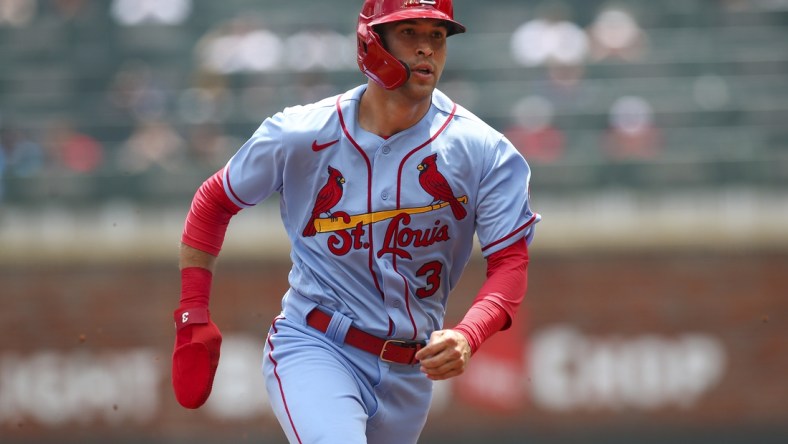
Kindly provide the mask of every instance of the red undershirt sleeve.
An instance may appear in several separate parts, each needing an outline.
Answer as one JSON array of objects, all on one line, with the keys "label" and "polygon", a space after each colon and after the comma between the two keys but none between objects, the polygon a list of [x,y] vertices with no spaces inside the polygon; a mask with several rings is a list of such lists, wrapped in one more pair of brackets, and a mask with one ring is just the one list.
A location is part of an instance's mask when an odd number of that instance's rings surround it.
[{"label": "red undershirt sleeve", "polygon": [[476,352],[483,342],[497,332],[509,328],[514,317],[525,296],[527,285],[527,266],[529,260],[527,246],[525,238],[487,257],[487,278],[477,295],[471,307],[462,320],[454,329],[460,332],[468,339],[472,353]]},{"label": "red undershirt sleeve", "polygon": [[186,219],[182,235],[182,243],[215,256],[219,255],[230,219],[242,209],[231,201],[223,189],[223,168],[206,180],[196,192]]}]

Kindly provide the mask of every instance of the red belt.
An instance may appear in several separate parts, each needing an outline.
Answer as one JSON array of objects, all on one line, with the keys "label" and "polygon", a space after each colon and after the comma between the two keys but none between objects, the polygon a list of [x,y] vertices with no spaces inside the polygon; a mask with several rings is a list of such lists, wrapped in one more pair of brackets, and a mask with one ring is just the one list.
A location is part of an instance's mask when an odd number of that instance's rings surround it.
[{"label": "red belt", "polygon": [[[383,339],[365,332],[355,327],[350,326],[345,337],[345,343],[359,349],[378,356],[384,361],[411,365],[419,362],[415,357],[416,352],[425,346],[426,342],[420,341],[393,339]],[[316,308],[307,315],[306,321],[308,325],[324,333],[327,331],[329,324],[331,320],[331,316]]]}]

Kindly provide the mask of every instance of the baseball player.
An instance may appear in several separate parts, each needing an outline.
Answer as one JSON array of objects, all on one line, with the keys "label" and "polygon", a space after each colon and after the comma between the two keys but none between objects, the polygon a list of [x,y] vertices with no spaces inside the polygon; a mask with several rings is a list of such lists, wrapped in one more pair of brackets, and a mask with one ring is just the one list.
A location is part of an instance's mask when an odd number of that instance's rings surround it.
[{"label": "baseball player", "polygon": [[[281,314],[274,319],[266,337],[263,370],[271,405],[290,443],[394,444],[415,443],[425,423],[431,399],[432,383],[462,374],[473,354],[489,336],[509,326],[526,292],[527,246],[541,217],[529,209],[529,165],[507,139],[436,88],[446,63],[447,37],[465,32],[465,26],[454,20],[452,0],[365,0],[358,21],[358,63],[368,82],[342,94],[312,104],[288,108],[267,119],[220,171],[204,182],[197,191],[185,223],[180,254],[182,296],[175,316],[177,335],[173,359],[173,384],[177,400],[186,407],[197,408],[207,399],[219,359],[221,336],[208,311],[212,274],[231,216],[277,192],[281,195],[280,213],[291,244],[290,288],[283,297]],[[487,279],[461,322],[449,329],[443,324],[450,291],[456,286],[473,250],[475,234],[487,263]]]}]

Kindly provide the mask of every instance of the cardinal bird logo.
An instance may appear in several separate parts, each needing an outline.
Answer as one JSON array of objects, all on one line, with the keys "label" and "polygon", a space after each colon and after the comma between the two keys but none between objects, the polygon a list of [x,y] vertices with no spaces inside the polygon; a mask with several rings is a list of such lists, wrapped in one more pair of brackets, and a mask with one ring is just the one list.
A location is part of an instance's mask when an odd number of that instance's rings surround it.
[{"label": "cardinal bird logo", "polygon": [[339,202],[343,194],[343,186],[345,179],[340,171],[328,165],[328,171],[329,177],[325,185],[318,192],[314,206],[311,212],[311,216],[302,233],[306,237],[311,237],[316,235],[317,231],[315,227],[315,221],[322,214],[327,214],[333,218],[333,214],[329,211]]},{"label": "cardinal bird logo", "polygon": [[447,202],[451,209],[455,218],[460,220],[466,217],[467,213],[465,209],[455,196],[448,182],[438,169],[436,162],[437,154],[433,154],[423,159],[417,167],[419,171],[419,183],[427,193],[431,195],[433,199],[433,203],[440,201]]}]

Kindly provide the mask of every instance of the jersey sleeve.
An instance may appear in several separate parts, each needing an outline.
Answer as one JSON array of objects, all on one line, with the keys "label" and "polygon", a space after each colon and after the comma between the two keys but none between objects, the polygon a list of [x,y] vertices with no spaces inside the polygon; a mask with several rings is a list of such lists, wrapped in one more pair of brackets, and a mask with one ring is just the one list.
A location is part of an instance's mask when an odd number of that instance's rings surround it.
[{"label": "jersey sleeve", "polygon": [[225,169],[224,184],[224,189],[231,201],[241,208],[251,207],[266,199],[275,192],[281,191],[282,187],[285,156],[285,148],[282,142],[286,120],[283,113],[279,113],[265,120],[252,136],[229,161]]},{"label": "jersey sleeve", "polygon": [[533,212],[530,206],[529,188],[531,173],[529,165],[523,157],[505,137],[501,136],[495,144],[485,155],[485,163],[477,197],[477,233],[482,252],[485,257],[510,245],[524,237],[529,245],[533,237],[535,224],[541,220],[541,216]]}]

